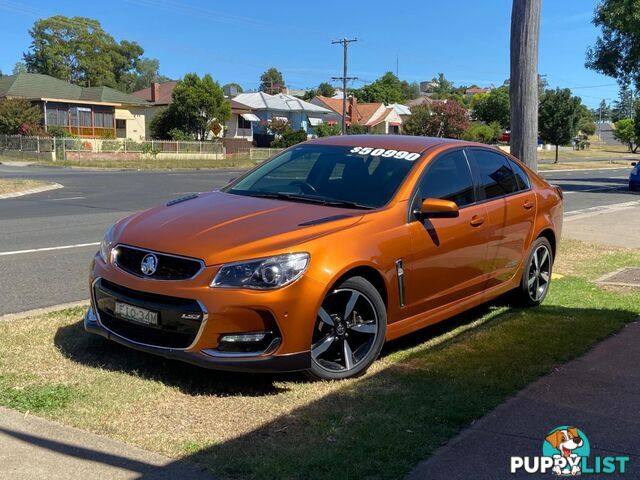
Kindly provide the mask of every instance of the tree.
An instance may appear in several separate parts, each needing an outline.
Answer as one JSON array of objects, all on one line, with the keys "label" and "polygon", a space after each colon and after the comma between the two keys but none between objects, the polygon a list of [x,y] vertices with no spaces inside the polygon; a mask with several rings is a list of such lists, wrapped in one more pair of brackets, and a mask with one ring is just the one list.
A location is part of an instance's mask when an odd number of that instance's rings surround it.
[{"label": "tree", "polygon": [[195,73],[185,74],[183,79],[176,84],[172,94],[173,101],[169,107],[174,110],[181,124],[178,128],[193,135],[200,140],[206,139],[212,122],[216,120],[223,123],[230,117],[231,111],[229,102],[225,98],[222,89],[218,83],[208,73],[201,78]]},{"label": "tree", "polygon": [[[158,60],[141,58],[145,50],[135,42],[125,40],[118,42],[104,30],[98,21],[90,18],[78,17],[71,18],[59,15],[36,21],[29,32],[32,38],[29,51],[23,54],[24,61],[29,72],[45,74],[77,84],[85,86],[107,86],[129,91],[139,85],[150,83],[148,79],[158,75]],[[136,83],[137,77],[144,77],[140,84]]]},{"label": "tree", "polygon": [[541,5],[541,0],[513,0],[511,23],[510,50],[510,125],[511,129],[510,140],[511,153],[517,157],[533,170],[537,170],[538,105],[538,51]]},{"label": "tree", "polygon": [[454,83],[446,79],[444,73],[439,73],[438,76],[432,79],[432,97],[435,99],[447,99],[454,91]]},{"label": "tree", "polygon": [[615,138],[621,142],[627,144],[630,152],[636,152],[638,148],[637,142],[638,138],[636,135],[636,122],[631,118],[626,118],[620,120],[615,123],[615,129],[613,133]]},{"label": "tree", "polygon": [[16,75],[22,73],[26,73],[27,71],[27,67],[25,63],[20,61],[19,61],[17,62],[16,62],[12,71],[12,75]]},{"label": "tree", "polygon": [[615,122],[621,119],[633,117],[634,111],[634,91],[626,85],[622,85],[619,90],[618,99],[614,101],[612,115],[612,120]]},{"label": "tree", "polygon": [[172,103],[165,109],[156,113],[150,124],[151,133],[153,138],[164,139],[175,139],[178,131],[189,136],[201,140],[206,139],[213,123],[216,119],[221,125],[230,117],[231,111],[229,102],[225,99],[222,89],[218,83],[208,73],[201,78],[195,73],[186,74],[182,80],[177,82],[172,94]]},{"label": "tree", "polygon": [[391,72],[386,72],[382,77],[354,92],[359,101],[367,103],[372,102],[379,102],[387,104],[396,103],[403,103],[406,99],[403,90],[403,83]]},{"label": "tree", "polygon": [[260,77],[260,85],[259,90],[268,94],[274,95],[280,93],[285,85],[284,79],[282,73],[278,70],[273,67],[265,71]]},{"label": "tree", "polygon": [[21,129],[24,127],[36,126],[42,124],[42,114],[39,108],[27,100],[22,98],[7,98],[0,100],[0,134],[5,134],[12,135],[21,133]]},{"label": "tree", "polygon": [[501,87],[484,94],[474,95],[471,103],[475,118],[486,123],[497,122],[504,128],[508,128],[510,120],[510,102],[508,88]]},{"label": "tree", "polygon": [[557,88],[556,90],[547,90],[540,100],[539,115],[539,123],[540,135],[545,142],[555,145],[556,148],[554,164],[558,162],[558,146],[570,143],[577,133],[581,110],[581,101],[579,97],[572,97],[570,89],[561,89]]},{"label": "tree", "polygon": [[452,138],[460,138],[469,125],[467,111],[458,103],[453,100],[435,102],[433,105],[422,105],[412,108],[412,114],[403,125],[403,132],[408,135],[413,135]]},{"label": "tree", "polygon": [[307,140],[307,133],[301,129],[296,131],[287,123],[284,128],[281,134],[277,138],[272,141],[271,146],[273,148],[287,148],[291,146],[302,142]]},{"label": "tree", "polygon": [[412,100],[420,97],[420,88],[418,83],[416,82],[409,83],[409,82],[403,80],[401,83],[401,88],[405,101]]},{"label": "tree", "polygon": [[166,82],[170,80],[170,78],[159,74],[159,62],[157,59],[145,58],[141,58],[135,61],[135,69],[133,72],[129,72],[123,75],[120,84],[121,88],[127,92],[134,92],[149,87],[153,82],[162,83]]},{"label": "tree", "polygon": [[638,13],[640,9],[640,0],[602,0],[597,5],[592,22],[597,27],[601,27],[602,33],[597,39],[595,45],[587,50],[586,67],[608,76],[616,78],[621,85],[635,84],[636,89],[640,89],[640,30],[638,24]]}]

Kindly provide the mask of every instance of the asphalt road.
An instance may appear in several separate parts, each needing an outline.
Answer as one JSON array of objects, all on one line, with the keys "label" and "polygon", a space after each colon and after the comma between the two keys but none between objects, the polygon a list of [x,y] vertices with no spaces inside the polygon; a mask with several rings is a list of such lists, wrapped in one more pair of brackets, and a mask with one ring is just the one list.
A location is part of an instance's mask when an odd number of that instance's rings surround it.
[{"label": "asphalt road", "polygon": [[[137,172],[133,171],[113,172],[37,167],[20,167],[0,165],[0,178],[29,178],[61,183],[64,188],[43,193],[11,199],[0,200],[0,315],[86,299],[88,295],[87,276],[89,263],[106,228],[117,220],[134,212],[154,206],[185,194],[219,188],[238,175],[239,171],[155,172]],[[559,172],[545,173],[545,177],[565,190],[565,210],[575,212],[592,207],[640,200],[640,196],[627,191],[628,168],[611,170]],[[65,247],[50,251],[51,247]]]}]

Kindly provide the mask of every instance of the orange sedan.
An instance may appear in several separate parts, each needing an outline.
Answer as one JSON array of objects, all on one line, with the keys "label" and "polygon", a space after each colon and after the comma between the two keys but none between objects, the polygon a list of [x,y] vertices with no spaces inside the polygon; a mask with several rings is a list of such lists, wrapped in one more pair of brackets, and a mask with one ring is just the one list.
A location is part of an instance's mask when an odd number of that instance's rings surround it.
[{"label": "orange sedan", "polygon": [[191,195],[124,219],[109,229],[92,264],[90,281],[92,304],[85,318],[85,329],[135,349],[211,368],[240,371],[307,371],[321,379],[339,379],[361,375],[379,355],[384,342],[455,315],[510,291],[521,305],[538,306],[547,294],[562,223],[562,193],[508,154],[480,144],[435,138],[373,135],[323,138],[296,145],[257,167],[219,191]]}]

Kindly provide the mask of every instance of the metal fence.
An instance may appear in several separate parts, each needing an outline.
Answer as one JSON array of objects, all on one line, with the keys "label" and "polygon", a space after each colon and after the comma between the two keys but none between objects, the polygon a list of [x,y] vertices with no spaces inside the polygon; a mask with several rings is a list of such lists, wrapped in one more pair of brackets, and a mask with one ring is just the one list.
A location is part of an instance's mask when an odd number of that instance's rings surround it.
[{"label": "metal fence", "polygon": [[55,152],[59,158],[65,158],[66,152],[110,153],[108,154],[127,153],[147,154],[154,156],[161,154],[183,154],[196,155],[203,154],[224,155],[225,151],[223,144],[218,141],[205,142],[193,141],[164,141],[158,140],[138,141],[119,139],[67,138],[35,137],[16,135],[11,136],[5,135],[0,135],[0,151],[14,151],[40,153]]}]

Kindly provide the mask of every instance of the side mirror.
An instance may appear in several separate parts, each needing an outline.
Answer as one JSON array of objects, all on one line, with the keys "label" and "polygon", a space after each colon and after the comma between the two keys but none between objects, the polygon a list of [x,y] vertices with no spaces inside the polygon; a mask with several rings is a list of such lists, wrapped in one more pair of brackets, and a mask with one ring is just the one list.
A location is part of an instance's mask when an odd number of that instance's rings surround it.
[{"label": "side mirror", "polygon": [[455,218],[459,216],[459,210],[457,205],[455,202],[441,199],[428,198],[423,200],[420,209],[414,212],[418,218]]},{"label": "side mirror", "polygon": [[636,162],[632,162],[631,165],[633,167],[637,166],[639,164]]}]

